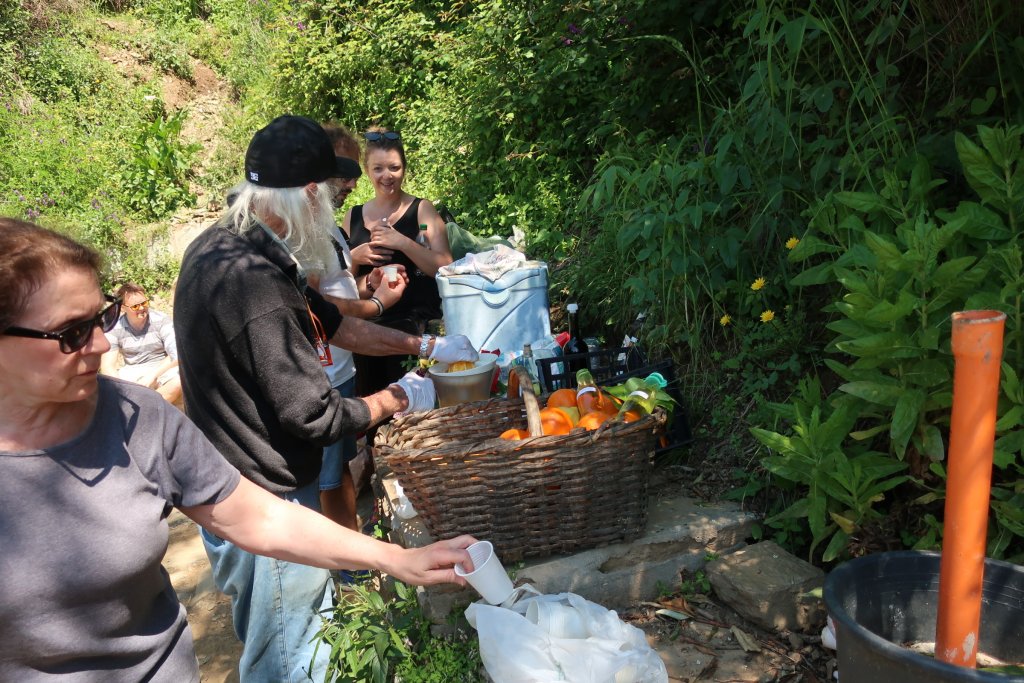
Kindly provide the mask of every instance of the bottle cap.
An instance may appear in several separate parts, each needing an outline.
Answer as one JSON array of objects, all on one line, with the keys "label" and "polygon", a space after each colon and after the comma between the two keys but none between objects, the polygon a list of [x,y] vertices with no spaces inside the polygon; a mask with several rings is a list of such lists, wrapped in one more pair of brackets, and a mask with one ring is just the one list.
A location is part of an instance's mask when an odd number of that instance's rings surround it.
[{"label": "bottle cap", "polygon": [[422,231],[427,230],[428,228],[427,224],[419,224],[419,229]]},{"label": "bottle cap", "polygon": [[658,372],[654,372],[649,375],[645,380],[646,382],[651,383],[656,385],[660,388],[667,386],[667,382],[665,378]]},{"label": "bottle cap", "polygon": [[567,310],[570,314],[578,311],[578,304],[574,303],[569,303],[567,307]]}]

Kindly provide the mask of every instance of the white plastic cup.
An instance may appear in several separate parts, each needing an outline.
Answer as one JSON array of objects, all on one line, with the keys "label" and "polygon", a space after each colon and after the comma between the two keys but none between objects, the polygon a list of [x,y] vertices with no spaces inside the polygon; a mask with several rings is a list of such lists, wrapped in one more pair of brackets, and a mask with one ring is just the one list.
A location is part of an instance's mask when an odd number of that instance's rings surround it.
[{"label": "white plastic cup", "polygon": [[526,618],[553,637],[577,639],[589,637],[589,633],[578,610],[571,606],[556,602],[535,599],[530,602],[527,608]]},{"label": "white plastic cup", "polygon": [[472,587],[490,604],[497,605],[507,600],[514,590],[513,585],[500,561],[494,552],[492,544],[488,541],[480,541],[467,548],[475,570],[467,573],[461,564],[456,564],[454,568],[457,575],[465,578]]},{"label": "white plastic cup", "polygon": [[393,283],[398,282],[399,278],[399,273],[397,265],[387,265],[383,266],[383,270],[384,276],[389,283]]}]

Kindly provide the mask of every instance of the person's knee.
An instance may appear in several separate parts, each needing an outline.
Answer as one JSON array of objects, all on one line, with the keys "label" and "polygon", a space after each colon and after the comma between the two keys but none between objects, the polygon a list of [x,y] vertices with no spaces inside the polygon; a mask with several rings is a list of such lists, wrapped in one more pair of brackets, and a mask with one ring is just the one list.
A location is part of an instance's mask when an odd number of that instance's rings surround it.
[{"label": "person's knee", "polygon": [[158,393],[166,400],[179,408],[183,408],[182,398],[183,394],[180,378],[175,377],[164,384],[157,388]]}]

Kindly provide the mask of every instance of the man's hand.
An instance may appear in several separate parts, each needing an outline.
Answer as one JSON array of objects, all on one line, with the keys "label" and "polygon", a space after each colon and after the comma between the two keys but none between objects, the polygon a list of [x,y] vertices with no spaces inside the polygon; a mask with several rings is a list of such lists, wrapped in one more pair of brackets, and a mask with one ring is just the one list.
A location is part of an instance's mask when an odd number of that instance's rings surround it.
[{"label": "man's hand", "polygon": [[435,338],[434,347],[428,358],[439,362],[452,363],[459,361],[466,361],[475,362],[479,357],[470,340],[464,334],[444,337]]},{"label": "man's hand", "polygon": [[401,412],[406,413],[419,412],[434,409],[436,394],[434,386],[431,380],[414,372],[409,372],[395,383],[406,393],[409,405]]}]

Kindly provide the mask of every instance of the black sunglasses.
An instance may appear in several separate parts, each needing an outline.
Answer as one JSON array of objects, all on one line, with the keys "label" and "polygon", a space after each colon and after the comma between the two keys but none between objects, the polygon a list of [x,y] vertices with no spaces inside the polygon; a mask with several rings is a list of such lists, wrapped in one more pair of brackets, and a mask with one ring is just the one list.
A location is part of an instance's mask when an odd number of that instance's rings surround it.
[{"label": "black sunglasses", "polygon": [[72,324],[62,330],[54,332],[46,332],[17,327],[8,327],[2,333],[9,336],[57,340],[63,353],[68,354],[78,351],[87,344],[92,335],[94,327],[100,327],[103,332],[109,332],[115,325],[119,317],[122,299],[109,295],[105,295],[105,299],[108,303],[96,316],[90,319]]},{"label": "black sunglasses", "polygon": [[401,141],[400,133],[392,131],[378,132],[377,131],[364,133],[364,137],[367,141],[374,142],[378,142],[383,140],[392,141]]}]

